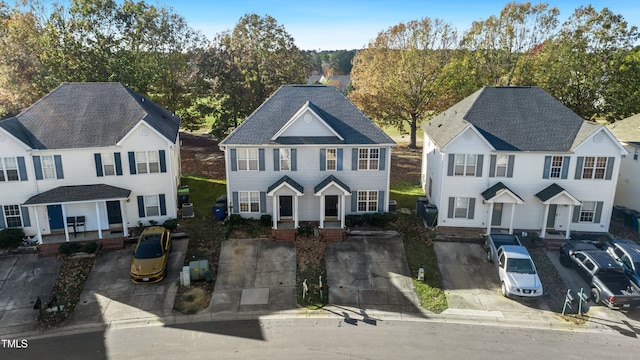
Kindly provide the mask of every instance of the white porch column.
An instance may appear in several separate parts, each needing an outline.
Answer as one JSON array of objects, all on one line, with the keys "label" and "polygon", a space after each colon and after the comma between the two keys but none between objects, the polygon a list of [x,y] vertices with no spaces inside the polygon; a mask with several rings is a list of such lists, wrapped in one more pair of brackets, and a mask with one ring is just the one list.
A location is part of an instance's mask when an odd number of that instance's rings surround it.
[{"label": "white porch column", "polygon": [[517,203],[512,203],[511,205],[512,207],[510,223],[509,230],[509,234],[513,234],[513,226],[514,220],[515,208]]},{"label": "white porch column", "polygon": [[545,204],[545,206],[544,211],[540,237],[543,238],[545,238],[546,234],[546,225],[548,220],[549,208],[549,204]]},{"label": "white porch column", "polygon": [[566,228],[566,232],[565,239],[568,240],[570,239],[571,224],[572,222],[574,207],[573,205],[569,205],[569,211],[567,224]]},{"label": "white porch column", "polygon": [[98,234],[98,238],[101,239],[103,238],[102,231],[102,227],[100,219],[99,204],[100,203],[96,201],[95,204],[96,217],[97,221]]},{"label": "white porch column", "polygon": [[487,227],[486,233],[487,235],[491,234],[492,215],[493,213],[494,204],[492,201],[490,204],[490,208],[489,213]]},{"label": "white porch column", "polygon": [[324,224],[325,214],[324,210],[325,206],[325,197],[323,193],[320,198],[320,223],[319,228],[322,229],[324,228]]},{"label": "white porch column", "polygon": [[[126,213],[126,208],[125,203],[123,200],[119,200],[120,204],[121,213],[123,230],[123,236],[127,237],[129,236],[128,227],[128,223]],[[105,202],[105,209],[106,207],[106,200]]]},{"label": "white porch column", "polygon": [[66,211],[66,208],[64,204],[61,204],[62,215],[63,219],[64,229],[66,242],[70,242],[68,227]]},{"label": "white porch column", "polygon": [[275,195],[273,195],[272,208],[272,227],[273,229],[277,229],[278,213],[277,208],[279,200],[279,198]]},{"label": "white porch column", "polygon": [[43,240],[41,228],[39,222],[38,206],[34,206],[33,209],[34,209],[35,221],[37,229],[38,242],[39,244],[43,244]]},{"label": "white porch column", "polygon": [[296,195],[294,195],[294,213],[293,211],[294,219],[294,227],[296,230],[299,226],[298,206],[298,196]]},{"label": "white porch column", "polygon": [[344,229],[345,227],[345,197],[347,197],[343,194],[344,195],[340,195],[340,202],[341,200],[340,206],[339,213],[341,221],[341,228]]}]

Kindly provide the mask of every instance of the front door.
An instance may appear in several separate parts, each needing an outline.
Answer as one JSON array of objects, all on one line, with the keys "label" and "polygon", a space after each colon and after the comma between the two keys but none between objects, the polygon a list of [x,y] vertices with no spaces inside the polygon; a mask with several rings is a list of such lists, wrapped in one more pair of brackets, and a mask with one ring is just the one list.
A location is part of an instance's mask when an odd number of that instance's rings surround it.
[{"label": "front door", "polygon": [[325,196],[325,217],[337,217],[338,215],[338,196],[336,195],[331,195],[329,196]]},{"label": "front door", "polygon": [[118,224],[122,224],[122,216],[120,204],[120,201],[108,201],[106,202],[108,221],[109,225]]},{"label": "front door", "polygon": [[502,222],[503,203],[494,203],[493,206],[492,220],[491,225],[493,226],[500,227]]},{"label": "front door", "polygon": [[49,223],[50,230],[56,230],[64,228],[63,216],[62,211],[62,205],[48,205],[47,208]]},{"label": "front door", "polygon": [[556,204],[550,204],[549,206],[549,210],[548,214],[547,223],[546,227],[552,229],[556,228],[555,227],[555,220],[556,216],[557,206]]},{"label": "front door", "polygon": [[292,196],[279,196],[280,212],[280,218],[291,218],[293,214],[292,211]]}]

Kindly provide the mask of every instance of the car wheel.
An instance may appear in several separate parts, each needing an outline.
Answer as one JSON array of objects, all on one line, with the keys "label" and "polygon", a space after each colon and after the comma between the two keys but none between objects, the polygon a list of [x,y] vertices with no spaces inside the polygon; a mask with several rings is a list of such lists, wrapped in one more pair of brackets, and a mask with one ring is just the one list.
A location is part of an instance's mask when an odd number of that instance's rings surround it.
[{"label": "car wheel", "polygon": [[509,298],[509,294],[508,294],[506,286],[504,282],[502,282],[501,285],[501,292],[504,297]]},{"label": "car wheel", "polygon": [[592,298],[595,304],[600,304],[601,301],[600,292],[597,288],[592,288],[591,293],[592,291]]},{"label": "car wheel", "polygon": [[491,250],[487,250],[487,260],[488,262],[492,262]]},{"label": "car wheel", "polygon": [[569,259],[566,257],[568,256],[563,253],[561,253],[559,257],[560,263],[565,267],[569,267],[570,265]]}]

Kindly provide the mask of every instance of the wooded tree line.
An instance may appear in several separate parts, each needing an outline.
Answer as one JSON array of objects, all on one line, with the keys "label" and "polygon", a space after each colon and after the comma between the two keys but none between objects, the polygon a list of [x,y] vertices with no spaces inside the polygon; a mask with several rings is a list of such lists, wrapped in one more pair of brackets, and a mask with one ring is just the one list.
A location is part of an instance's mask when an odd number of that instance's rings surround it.
[{"label": "wooded tree line", "polygon": [[0,0],[0,117],[16,114],[64,81],[119,81],[152,99],[183,118],[183,127],[198,129],[207,115],[216,118],[212,132],[217,137],[224,137],[282,84],[304,83],[313,68],[326,61],[336,74],[351,71],[354,89],[348,96],[369,116],[381,125],[402,127],[409,123],[413,147],[418,125],[485,85],[539,85],[586,119],[605,118],[612,121],[640,112],[640,48],[634,47],[639,37],[637,28],[629,26],[621,15],[587,6],[579,8],[564,22],[560,24],[558,10],[545,4],[510,3],[497,15],[473,23],[468,31],[461,33],[443,20],[426,18],[398,24],[382,32],[361,51],[302,52],[282,25],[272,17],[248,14],[240,18],[235,28],[209,39],[188,26],[184,18],[169,8],[150,5],[142,1],[72,0],[69,6],[44,5],[35,0],[25,0],[22,4],[11,6]]}]

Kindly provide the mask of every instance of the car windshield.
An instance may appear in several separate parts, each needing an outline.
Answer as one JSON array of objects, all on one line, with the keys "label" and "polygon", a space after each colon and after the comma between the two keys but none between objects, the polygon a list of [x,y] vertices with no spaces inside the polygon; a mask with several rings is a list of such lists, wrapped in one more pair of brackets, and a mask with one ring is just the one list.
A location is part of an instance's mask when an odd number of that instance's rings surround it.
[{"label": "car windshield", "polygon": [[152,234],[150,235],[145,235],[141,240],[139,245],[136,250],[135,254],[135,258],[141,259],[145,259],[156,258],[162,256],[161,235],[159,234]]},{"label": "car windshield", "polygon": [[536,274],[535,269],[531,260],[529,259],[507,259],[507,271],[515,273]]}]

